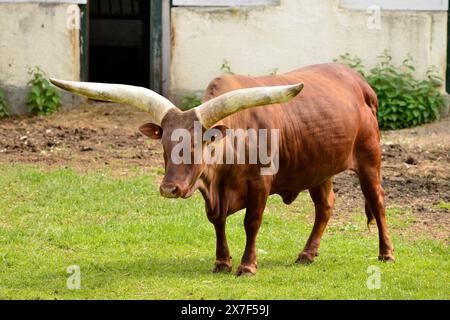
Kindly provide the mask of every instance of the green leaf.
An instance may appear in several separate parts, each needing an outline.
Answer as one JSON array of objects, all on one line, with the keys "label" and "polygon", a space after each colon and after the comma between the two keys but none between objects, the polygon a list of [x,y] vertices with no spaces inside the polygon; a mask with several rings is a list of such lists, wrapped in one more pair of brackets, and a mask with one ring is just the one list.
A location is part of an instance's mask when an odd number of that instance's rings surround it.
[{"label": "green leaf", "polygon": [[39,96],[41,93],[41,91],[39,87],[37,86],[33,86],[31,90],[31,91],[34,95]]}]

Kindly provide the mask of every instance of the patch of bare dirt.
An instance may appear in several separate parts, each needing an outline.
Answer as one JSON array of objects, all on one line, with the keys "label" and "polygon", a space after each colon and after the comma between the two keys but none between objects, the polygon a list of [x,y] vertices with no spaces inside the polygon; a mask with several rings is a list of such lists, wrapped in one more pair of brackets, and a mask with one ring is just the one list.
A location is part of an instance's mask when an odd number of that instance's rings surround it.
[{"label": "patch of bare dirt", "polygon": [[[117,104],[89,102],[76,108],[65,109],[52,116],[44,117],[18,117],[0,120],[0,162],[13,163],[17,162],[36,163],[52,167],[65,166],[81,170],[108,166],[126,172],[135,166],[143,168],[162,168],[162,149],[159,142],[148,139],[138,132],[138,127],[150,120],[146,113],[133,108]],[[448,240],[450,228],[449,209],[439,208],[441,202],[450,203],[450,118],[435,123],[412,129],[384,132],[382,139],[383,160],[382,165],[383,183],[386,193],[386,204],[390,207],[395,207],[412,212],[415,221],[414,226],[418,231],[430,233],[432,237]],[[350,172],[345,172],[335,177],[334,189],[337,195],[335,220],[345,223],[355,211],[364,212],[363,206],[364,202],[356,175]]]},{"label": "patch of bare dirt", "polygon": [[144,137],[138,130],[139,126],[150,121],[147,114],[130,107],[114,104],[93,102],[74,108],[62,110],[56,114],[48,117],[18,117],[0,120],[0,162],[24,162],[41,163],[58,166],[69,166],[82,169],[108,165],[116,167],[139,165],[144,166],[154,166],[162,163],[161,148],[159,143]]}]

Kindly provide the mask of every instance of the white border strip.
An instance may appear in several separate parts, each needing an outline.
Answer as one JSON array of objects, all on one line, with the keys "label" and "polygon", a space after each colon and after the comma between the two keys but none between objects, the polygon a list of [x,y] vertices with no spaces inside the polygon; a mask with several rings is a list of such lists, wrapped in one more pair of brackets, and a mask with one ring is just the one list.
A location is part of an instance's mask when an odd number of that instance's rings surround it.
[{"label": "white border strip", "polygon": [[64,4],[62,3],[70,4],[87,4],[87,0],[0,0],[0,3],[45,3],[52,4],[50,3],[58,4]]},{"label": "white border strip", "polygon": [[371,6],[375,5],[380,7],[382,11],[383,10],[392,10],[415,11],[448,11],[449,5],[447,0],[340,0],[339,6],[342,8],[360,10],[367,10]]},{"label": "white border strip", "polygon": [[279,0],[173,0],[173,5],[176,6],[218,6],[222,7],[227,6],[225,7],[242,6],[256,6],[271,5],[275,5],[279,4]]}]

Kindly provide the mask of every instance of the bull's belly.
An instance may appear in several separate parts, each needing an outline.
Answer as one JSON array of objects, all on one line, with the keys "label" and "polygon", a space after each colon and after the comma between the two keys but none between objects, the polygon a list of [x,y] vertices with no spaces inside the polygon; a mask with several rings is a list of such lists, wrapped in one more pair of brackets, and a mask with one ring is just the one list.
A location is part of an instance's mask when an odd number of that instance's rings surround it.
[{"label": "bull's belly", "polygon": [[316,164],[320,162],[300,162],[293,166],[287,166],[280,161],[280,168],[277,174],[271,179],[260,175],[260,180],[256,176],[257,173],[250,174],[249,172],[243,173],[237,170],[233,175],[228,175],[226,181],[230,184],[219,193],[222,200],[226,199],[228,205],[227,214],[231,214],[245,208],[249,196],[247,187],[248,183],[247,178],[251,176],[253,181],[259,180],[261,185],[265,188],[269,188],[269,194],[279,194],[282,198],[285,204],[289,204],[294,201],[301,191],[309,189],[318,185],[335,175],[347,169],[351,168],[351,160],[343,159],[338,163],[334,161],[323,162],[318,165]]},{"label": "bull's belly", "polygon": [[283,163],[280,160],[280,170],[275,176],[271,187],[270,194],[279,194],[283,199],[285,203],[289,203],[293,201],[301,191],[310,189],[323,183],[337,174],[348,169],[352,169],[353,165],[353,158],[352,153],[350,150],[338,158],[326,157],[322,158],[310,159],[312,161],[307,161],[296,163],[296,165],[286,166],[283,167]]}]

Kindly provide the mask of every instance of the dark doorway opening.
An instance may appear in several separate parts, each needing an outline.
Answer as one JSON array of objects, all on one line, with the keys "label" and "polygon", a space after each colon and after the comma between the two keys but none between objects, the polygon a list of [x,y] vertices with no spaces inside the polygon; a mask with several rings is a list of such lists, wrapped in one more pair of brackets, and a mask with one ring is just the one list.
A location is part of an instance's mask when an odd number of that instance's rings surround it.
[{"label": "dark doorway opening", "polygon": [[150,1],[146,0],[90,0],[89,6],[89,82],[119,83],[146,87],[150,87]]}]

